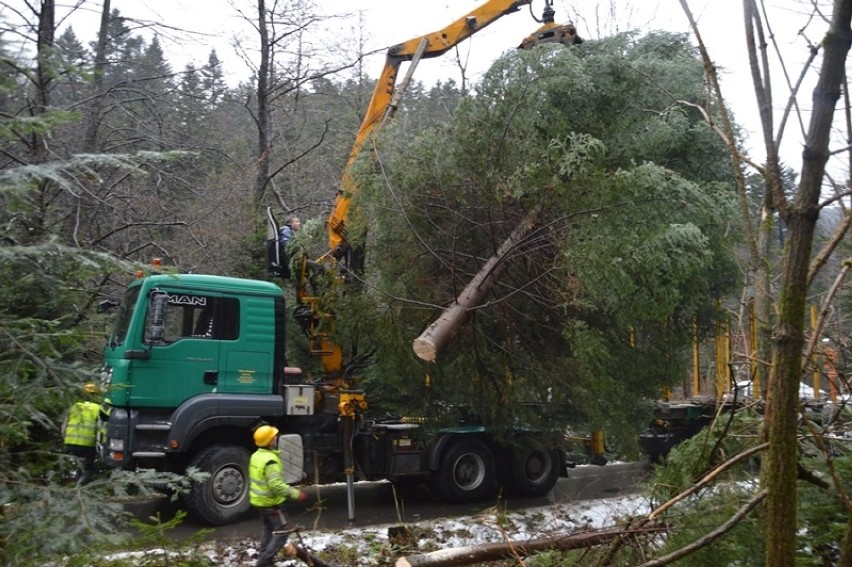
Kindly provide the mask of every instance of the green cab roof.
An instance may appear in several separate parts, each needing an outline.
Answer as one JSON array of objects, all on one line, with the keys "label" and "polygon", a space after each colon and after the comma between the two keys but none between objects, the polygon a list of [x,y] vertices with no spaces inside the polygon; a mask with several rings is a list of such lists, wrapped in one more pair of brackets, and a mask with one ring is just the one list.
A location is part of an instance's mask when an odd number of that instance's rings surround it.
[{"label": "green cab roof", "polygon": [[279,296],[283,294],[282,289],[271,282],[223,276],[196,274],[159,274],[147,276],[137,279],[130,283],[131,287],[139,285],[149,289],[167,284],[170,289],[185,287],[192,290],[199,291],[248,293],[263,295],[274,295]]}]

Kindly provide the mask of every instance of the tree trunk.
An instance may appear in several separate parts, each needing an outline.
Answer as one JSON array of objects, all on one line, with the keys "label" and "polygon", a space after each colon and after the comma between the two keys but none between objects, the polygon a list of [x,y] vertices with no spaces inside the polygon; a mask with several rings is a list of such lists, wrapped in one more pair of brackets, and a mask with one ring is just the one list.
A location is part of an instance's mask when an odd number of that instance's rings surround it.
[{"label": "tree trunk", "polygon": [[619,527],[605,528],[589,532],[543,538],[521,542],[511,542],[487,544],[442,550],[400,558],[395,562],[395,567],[452,567],[477,564],[509,558],[527,556],[537,551],[552,550],[564,551],[573,549],[586,548],[608,543],[619,538],[642,533],[646,534],[664,531],[666,527],[658,525],[647,525],[640,528],[627,529]]},{"label": "tree trunk", "polygon": [[84,150],[89,153],[97,153],[98,149],[97,142],[97,134],[104,103],[104,77],[108,64],[106,52],[107,48],[111,7],[111,0],[103,0],[100,23],[96,47],[92,85],[92,101],[86,112],[86,130],[84,138]]},{"label": "tree trunk", "polygon": [[818,82],[813,93],[813,110],[803,153],[802,175],[794,200],[785,219],[789,232],[783,266],[778,315],[769,385],[766,421],[768,448],[762,479],[768,494],[766,504],[766,550],[765,565],[773,567],[795,567],[797,523],[796,519],[797,437],[798,386],[802,376],[802,359],[806,309],[808,273],[816,221],[818,217],[820,192],[829,152],[829,140],[835,107],[845,75],[845,64],[851,41],[852,0],[836,0],[829,30],[823,42],[824,54]]},{"label": "tree trunk", "polygon": [[35,111],[36,116],[44,113],[50,105],[50,96],[56,71],[53,51],[55,46],[55,0],[42,0],[38,20],[37,57]]},{"label": "tree trunk", "polygon": [[514,250],[536,223],[541,207],[539,206],[529,212],[515,229],[449,307],[413,341],[413,350],[418,357],[428,362],[434,362],[438,354],[448,343],[466,321],[471,310],[482,305],[485,298],[489,293],[505,268],[504,258]]},{"label": "tree trunk", "polygon": [[[34,90],[34,96],[28,99],[30,103],[29,111],[37,120],[42,118],[49,110],[51,103],[51,97],[56,75],[55,40],[55,0],[43,0],[38,15],[38,29],[36,51],[36,72],[32,78]],[[38,189],[33,194],[33,202],[40,203],[33,212],[29,237],[36,241],[48,234],[49,205],[52,200],[51,191],[54,185],[47,177],[38,182]],[[33,128],[30,135],[25,139],[29,141],[30,164],[42,164],[52,160],[45,135],[40,128]]]},{"label": "tree trunk", "polygon": [[302,561],[302,562],[311,567],[335,567],[335,565],[323,561],[311,553],[306,549],[300,545],[294,544],[296,551],[296,557]]},{"label": "tree trunk", "polygon": [[754,315],[755,351],[749,354],[754,362],[752,374],[754,381],[754,393],[756,397],[765,396],[769,374],[769,362],[772,357],[773,304],[771,258],[773,231],[776,225],[776,213],[780,210],[783,217],[786,213],[786,204],[780,170],[778,146],[773,130],[775,126],[773,114],[772,91],[769,87],[769,71],[766,51],[768,46],[757,7],[753,0],[749,0],[745,5],[746,34],[751,73],[761,121],[764,145],[767,154],[765,167],[763,204],[757,222],[754,245],[750,247],[751,253],[749,263],[754,279],[755,311]]},{"label": "tree trunk", "polygon": [[255,205],[254,210],[260,210],[263,195],[269,181],[271,142],[271,115],[270,86],[272,79],[271,47],[270,43],[265,0],[257,0],[258,16],[257,29],[260,36],[260,60],[257,71],[257,87],[256,91],[257,103],[256,123],[258,139],[254,193]]}]

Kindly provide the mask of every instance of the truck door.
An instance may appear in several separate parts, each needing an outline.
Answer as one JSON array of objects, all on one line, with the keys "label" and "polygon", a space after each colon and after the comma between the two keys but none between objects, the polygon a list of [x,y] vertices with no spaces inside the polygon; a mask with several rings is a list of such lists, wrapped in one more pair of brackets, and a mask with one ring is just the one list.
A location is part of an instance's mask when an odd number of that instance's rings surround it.
[{"label": "truck door", "polygon": [[274,298],[247,294],[240,297],[240,319],[239,336],[234,340],[222,341],[220,353],[222,373],[219,378],[219,393],[268,394],[272,392],[273,374],[273,354],[276,349],[276,336],[283,333],[275,328],[275,305]]},{"label": "truck door", "polygon": [[[213,292],[180,291],[164,289],[168,297],[161,337],[145,339],[151,346],[151,356],[146,360],[140,360],[134,368],[131,379],[131,395],[136,405],[154,407],[175,407],[185,400],[195,395],[217,391],[220,379],[222,342],[237,340],[239,333],[239,301]],[[150,328],[152,314],[149,308],[145,328]]]}]

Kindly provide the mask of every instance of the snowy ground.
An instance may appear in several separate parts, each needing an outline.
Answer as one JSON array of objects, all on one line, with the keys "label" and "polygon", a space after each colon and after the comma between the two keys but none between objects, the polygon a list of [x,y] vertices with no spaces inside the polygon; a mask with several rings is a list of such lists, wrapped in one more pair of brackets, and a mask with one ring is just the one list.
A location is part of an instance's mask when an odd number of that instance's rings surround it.
[{"label": "snowy ground", "polygon": [[[581,530],[615,525],[620,518],[642,516],[650,511],[646,497],[637,494],[615,498],[561,503],[516,512],[506,513],[495,507],[480,515],[406,524],[405,528],[411,539],[405,543],[406,555],[473,545],[508,541],[519,542],[559,534],[563,535]],[[392,565],[394,555],[398,554],[398,542],[392,541],[388,534],[398,525],[381,525],[332,532],[300,530],[302,544],[313,554],[335,565],[358,567]],[[256,540],[234,542],[206,543],[192,551],[194,555],[207,557],[212,565],[239,567],[253,565],[257,555]],[[164,550],[147,550],[143,552],[114,555],[109,559],[131,560],[135,557],[177,553]],[[282,554],[276,567],[304,566],[302,562],[295,559],[285,560]]]}]

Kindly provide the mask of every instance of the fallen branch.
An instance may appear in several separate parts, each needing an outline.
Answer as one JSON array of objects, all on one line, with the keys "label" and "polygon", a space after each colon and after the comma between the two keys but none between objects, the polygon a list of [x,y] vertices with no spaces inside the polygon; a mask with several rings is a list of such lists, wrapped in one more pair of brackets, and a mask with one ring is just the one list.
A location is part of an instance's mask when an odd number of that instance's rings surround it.
[{"label": "fallen branch", "polygon": [[760,503],[764,500],[768,492],[765,488],[752,497],[749,501],[740,508],[737,513],[717,528],[690,544],[666,556],[654,559],[640,565],[639,567],[662,567],[678,560],[700,549],[710,545],[729,531],[744,518]]},{"label": "fallen branch", "polygon": [[296,557],[310,567],[335,567],[335,565],[325,562],[313,555],[306,549],[300,545],[294,545],[296,553]]},{"label": "fallen branch", "polygon": [[523,542],[510,542],[487,544],[442,550],[399,558],[394,567],[453,567],[469,565],[521,556],[527,556],[535,552],[547,550],[557,550],[561,551],[591,547],[608,543],[616,539],[633,534],[652,534],[667,530],[664,524],[653,524],[637,528],[610,527],[592,531],[537,539]]},{"label": "fallen branch", "polygon": [[745,450],[735,455],[726,461],[720,464],[706,474],[698,481],[692,484],[688,489],[673,497],[668,501],[655,509],[648,516],[649,521],[655,519],[664,512],[679,502],[698,491],[708,484],[723,472],[730,468],[735,464],[750,457],[754,454],[761,451],[767,447],[768,443],[765,442]]},{"label": "fallen branch", "polygon": [[278,531],[272,531],[273,534],[296,534],[296,541],[287,542],[283,548],[284,552],[288,555],[296,557],[309,567],[336,567],[334,564],[327,563],[315,556],[308,550],[303,541],[300,532],[302,526],[295,526],[290,528]]}]

